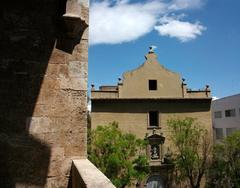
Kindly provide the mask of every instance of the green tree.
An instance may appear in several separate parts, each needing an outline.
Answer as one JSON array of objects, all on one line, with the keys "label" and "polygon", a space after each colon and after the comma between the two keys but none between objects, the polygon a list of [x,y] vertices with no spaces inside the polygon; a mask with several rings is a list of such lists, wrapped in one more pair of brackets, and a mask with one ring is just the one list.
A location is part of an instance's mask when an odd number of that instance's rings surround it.
[{"label": "green tree", "polygon": [[196,188],[200,188],[200,183],[203,177],[208,166],[209,162],[208,163],[210,152],[210,141],[207,130],[202,128],[196,121],[195,119],[188,117],[184,119],[170,119],[167,123],[169,128],[171,132],[171,140],[175,147],[174,156],[174,161],[177,177],[177,181],[188,182],[189,187]]},{"label": "green tree", "polygon": [[125,134],[120,131],[116,122],[114,122],[108,125],[99,126],[89,134],[88,152],[89,158],[113,183],[117,187],[122,188],[126,186],[131,184],[132,180],[141,180],[147,175],[149,171],[148,162],[145,151],[146,141],[137,138],[132,134]]},{"label": "green tree", "polygon": [[213,149],[213,158],[211,168],[209,169],[208,178],[208,186],[210,187],[223,188],[227,188],[231,187],[236,188],[240,188],[240,131],[237,131],[223,140],[222,143],[216,144]]}]

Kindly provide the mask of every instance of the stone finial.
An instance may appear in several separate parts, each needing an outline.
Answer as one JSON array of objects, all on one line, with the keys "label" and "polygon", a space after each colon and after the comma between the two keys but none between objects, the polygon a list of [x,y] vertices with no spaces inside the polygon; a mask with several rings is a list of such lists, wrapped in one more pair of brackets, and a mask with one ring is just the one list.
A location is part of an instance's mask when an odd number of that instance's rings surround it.
[{"label": "stone finial", "polygon": [[206,85],[205,88],[205,92],[207,97],[209,97],[210,89],[209,90],[209,85]]},{"label": "stone finial", "polygon": [[149,52],[150,53],[154,53],[154,49],[158,48],[157,47],[157,46],[152,45],[148,48],[150,49]]},{"label": "stone finial", "polygon": [[118,85],[121,85],[122,84],[122,80],[119,76],[118,81]]},{"label": "stone finial", "polygon": [[91,84],[91,91],[94,91],[95,89],[95,85],[93,84]]},{"label": "stone finial", "polygon": [[149,50],[147,55],[145,55],[145,58],[146,60],[151,62],[152,61],[157,61],[157,56],[154,52],[154,49],[158,48],[157,47],[153,45],[149,47]]}]

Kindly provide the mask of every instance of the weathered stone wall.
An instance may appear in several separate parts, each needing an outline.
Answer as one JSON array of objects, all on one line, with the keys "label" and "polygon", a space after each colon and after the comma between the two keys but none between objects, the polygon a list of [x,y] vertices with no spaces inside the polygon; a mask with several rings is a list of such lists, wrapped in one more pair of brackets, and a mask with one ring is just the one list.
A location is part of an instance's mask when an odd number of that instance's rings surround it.
[{"label": "weathered stone wall", "polygon": [[106,125],[114,121],[118,122],[119,127],[122,131],[127,133],[131,133],[135,135],[139,138],[145,138],[147,132],[149,134],[153,132],[153,128],[148,127],[149,121],[148,115],[149,111],[159,111],[159,126],[156,131],[158,133],[163,133],[163,136],[166,137],[164,148],[166,153],[168,147],[172,148],[169,135],[170,133],[167,126],[167,121],[172,118],[181,118],[190,117],[195,118],[199,125],[207,129],[210,135],[212,135],[211,114],[210,107],[211,99],[199,100],[198,99],[192,100],[151,100],[114,100],[92,100],[91,124],[91,128],[94,129],[99,125]]},{"label": "weathered stone wall", "polygon": [[[67,187],[71,166],[72,158],[86,158],[86,122],[87,92],[88,30],[86,29],[88,24],[88,2],[78,3],[74,0],[70,0],[70,3],[65,0],[25,0],[24,2],[17,0],[13,0],[6,2],[0,2],[0,184],[2,188],[21,187]],[[70,11],[77,5],[79,16]],[[64,19],[64,13],[72,13],[73,18],[69,15]],[[74,30],[76,25],[78,29]]]}]

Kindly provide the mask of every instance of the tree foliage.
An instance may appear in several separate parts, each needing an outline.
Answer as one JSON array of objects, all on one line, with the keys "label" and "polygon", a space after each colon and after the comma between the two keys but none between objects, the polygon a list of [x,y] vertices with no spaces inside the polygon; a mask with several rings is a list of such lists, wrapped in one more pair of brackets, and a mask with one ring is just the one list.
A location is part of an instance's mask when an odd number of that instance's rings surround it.
[{"label": "tree foliage", "polygon": [[144,151],[146,145],[146,141],[137,138],[132,134],[125,134],[120,131],[116,122],[110,123],[112,124],[97,127],[96,130],[91,131],[89,137],[88,150],[89,158],[117,187],[124,187],[132,182],[133,179],[141,180],[148,174],[149,170],[147,159],[146,155]]},{"label": "tree foliage", "polygon": [[210,151],[210,139],[208,136],[207,130],[200,127],[194,118],[186,118],[184,119],[170,119],[167,124],[171,132],[171,138],[176,150],[172,153],[175,153],[174,160],[176,170],[177,174],[177,181],[184,181],[188,180],[190,187],[195,188],[200,187],[200,183],[207,168],[208,164],[209,157]]},{"label": "tree foliage", "polygon": [[213,159],[211,167],[209,170],[208,177],[208,185],[209,187],[222,188],[234,187],[235,188],[240,188],[240,131],[238,131],[227,137],[220,143],[214,146],[213,151]]}]

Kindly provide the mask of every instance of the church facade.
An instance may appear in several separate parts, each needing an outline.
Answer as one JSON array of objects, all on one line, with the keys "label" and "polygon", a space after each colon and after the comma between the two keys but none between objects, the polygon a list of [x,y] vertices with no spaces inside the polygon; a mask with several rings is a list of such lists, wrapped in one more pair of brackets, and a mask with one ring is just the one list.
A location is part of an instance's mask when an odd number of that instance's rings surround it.
[{"label": "church facade", "polygon": [[189,117],[196,118],[200,125],[205,127],[212,135],[211,116],[210,108],[211,102],[211,96],[209,86],[207,86],[202,90],[195,91],[188,89],[184,79],[181,79],[180,75],[165,68],[158,62],[156,55],[151,49],[146,56],[146,60],[141,66],[134,70],[125,73],[116,86],[100,86],[97,91],[92,84],[91,95],[92,108],[91,115],[91,128],[94,129],[99,125],[105,125],[114,121],[118,122],[120,129],[124,132],[135,134],[139,138],[148,139],[149,145],[146,150],[148,155],[151,172],[145,182],[138,186],[154,187],[155,184],[158,187],[169,187],[170,177],[168,172],[172,170],[172,166],[168,164],[165,158],[171,147],[171,142],[169,136],[170,133],[167,127],[167,120],[174,118],[182,118]]}]

